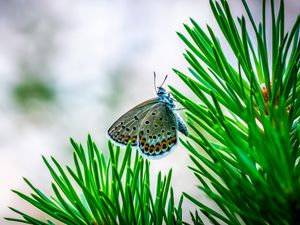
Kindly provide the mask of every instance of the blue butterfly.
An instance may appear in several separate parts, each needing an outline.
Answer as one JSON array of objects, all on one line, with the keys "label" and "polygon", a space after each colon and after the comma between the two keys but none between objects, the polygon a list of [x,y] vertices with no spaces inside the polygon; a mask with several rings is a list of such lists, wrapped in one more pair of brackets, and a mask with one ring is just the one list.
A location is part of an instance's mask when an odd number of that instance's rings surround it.
[{"label": "blue butterfly", "polygon": [[[148,100],[134,107],[123,115],[109,128],[108,133],[110,138],[119,144],[126,145],[130,141],[133,146],[137,146],[140,150],[141,154],[149,158],[159,158],[169,153],[177,142],[177,130],[187,136],[188,135],[188,131],[187,127],[181,118],[175,111],[175,105],[171,96],[162,86],[168,76],[166,76],[163,83],[156,89],[157,97]],[[155,72],[154,77],[155,79]]]}]

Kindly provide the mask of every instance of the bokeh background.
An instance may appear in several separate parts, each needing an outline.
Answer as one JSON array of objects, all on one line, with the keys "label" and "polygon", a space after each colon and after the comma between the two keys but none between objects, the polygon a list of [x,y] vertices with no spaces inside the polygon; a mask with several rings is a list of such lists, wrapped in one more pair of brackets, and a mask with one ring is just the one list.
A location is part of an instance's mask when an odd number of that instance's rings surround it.
[{"label": "bokeh background", "polygon": [[[48,157],[53,156],[63,164],[72,163],[72,150],[69,143],[69,138],[85,143],[89,132],[102,150],[106,151],[107,141],[106,130],[122,114],[135,105],[155,95],[153,84],[153,70],[158,74],[157,83],[161,82],[166,74],[170,74],[166,84],[172,85],[186,94],[191,95],[184,85],[170,69],[175,68],[186,72],[187,64],[182,56],[185,46],[176,34],[176,31],[184,32],[182,23],[189,23],[189,17],[194,18],[203,28],[209,23],[219,36],[229,59],[233,61],[232,55],[218,29],[207,0],[167,0],[163,1],[125,0],[0,0],[0,217],[0,224],[9,224],[1,218],[15,216],[6,206],[12,206],[42,218],[46,216],[30,207],[9,190],[15,189],[29,194],[29,190],[21,178],[29,178],[34,184],[47,193],[51,194],[50,184],[51,178],[41,159],[41,155]],[[154,178],[159,170],[165,172],[172,168],[173,172],[172,183],[177,199],[182,191],[193,192],[203,198],[195,188],[195,179],[187,167],[190,162],[187,153],[179,143],[173,153],[163,159],[151,161],[151,172]],[[300,10],[299,0],[287,0],[286,5],[287,30],[291,27]],[[237,17],[244,13],[240,1],[230,1],[231,9]],[[260,19],[260,0],[248,2],[257,20]],[[184,207],[184,218],[190,222],[188,211],[194,210],[192,204],[185,200]]]}]

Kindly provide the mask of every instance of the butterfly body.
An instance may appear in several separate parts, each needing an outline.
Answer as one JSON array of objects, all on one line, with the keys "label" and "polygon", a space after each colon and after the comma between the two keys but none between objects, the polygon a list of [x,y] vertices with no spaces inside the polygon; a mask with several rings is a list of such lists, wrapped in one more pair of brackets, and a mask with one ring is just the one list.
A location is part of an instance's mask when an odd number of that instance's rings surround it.
[{"label": "butterfly body", "polygon": [[177,142],[177,130],[188,136],[188,131],[186,126],[180,117],[175,111],[175,105],[169,93],[163,87],[158,87],[156,98],[150,99],[136,106],[123,115],[109,128],[108,133],[111,139],[120,144],[125,145],[130,141],[133,146],[137,146],[142,154],[152,158],[159,158],[169,152]]}]

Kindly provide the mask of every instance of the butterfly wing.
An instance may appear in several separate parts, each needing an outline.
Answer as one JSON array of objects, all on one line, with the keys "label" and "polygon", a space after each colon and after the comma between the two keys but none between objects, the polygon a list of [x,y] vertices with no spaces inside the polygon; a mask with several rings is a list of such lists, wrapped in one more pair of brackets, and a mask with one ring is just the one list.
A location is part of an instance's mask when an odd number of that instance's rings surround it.
[{"label": "butterfly wing", "polygon": [[176,113],[174,113],[176,118],[177,126],[177,130],[179,131],[186,136],[188,136],[189,132],[188,134],[188,129],[187,127],[180,116]]},{"label": "butterfly wing", "polygon": [[120,144],[126,145],[130,140],[132,144],[132,146],[137,146],[137,135],[139,130],[139,126],[141,122],[147,114],[152,107],[159,102],[159,98],[154,98],[146,101],[136,106],[123,115],[109,128],[108,133],[109,137],[116,142]]},{"label": "butterfly wing", "polygon": [[169,152],[174,145],[176,144],[177,140],[177,127],[176,116],[174,112],[163,102],[159,102],[152,107],[147,113],[147,114],[141,122],[139,132],[138,144],[140,149],[142,153],[149,157],[154,157],[158,158],[163,155]]}]

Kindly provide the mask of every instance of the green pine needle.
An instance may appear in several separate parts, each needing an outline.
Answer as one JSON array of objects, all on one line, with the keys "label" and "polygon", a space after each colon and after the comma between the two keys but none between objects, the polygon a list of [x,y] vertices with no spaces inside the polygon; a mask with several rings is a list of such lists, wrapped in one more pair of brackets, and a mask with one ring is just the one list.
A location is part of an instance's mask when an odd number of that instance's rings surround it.
[{"label": "green pine needle", "polygon": [[[175,205],[174,198],[174,194],[170,184],[172,174],[171,169],[166,177],[162,177],[161,172],[157,179],[156,195],[153,195],[150,189],[150,170],[149,161],[144,159],[136,152],[134,162],[131,156],[132,151],[130,145],[128,145],[124,154],[110,142],[108,146],[110,154],[108,159],[100,152],[90,136],[89,135],[87,143],[87,150],[73,140],[71,142],[74,148],[74,166],[64,168],[52,157],[50,162],[44,156],[43,159],[54,180],[52,187],[54,195],[49,198],[26,179],[24,179],[33,192],[30,196],[17,191],[14,191],[18,196],[53,218],[65,224],[146,224],[182,224],[182,197],[177,207]],[[27,214],[11,208],[15,212],[24,218],[23,219],[13,218],[6,218],[7,220],[31,224],[56,224],[49,220],[45,222],[36,219]]]},{"label": "green pine needle", "polygon": [[[188,123],[194,132],[190,137],[193,143],[188,141],[182,142],[189,152],[194,165],[191,169],[200,182],[199,188],[203,191],[218,205],[218,209],[213,209],[206,206],[198,199],[187,193],[183,195],[199,207],[199,210],[214,224],[221,222],[228,224],[295,224],[300,221],[300,184],[299,161],[300,157],[299,136],[299,126],[300,106],[299,102],[300,90],[300,47],[299,42],[300,18],[299,15],[291,31],[285,34],[284,25],[284,1],[281,1],[277,14],[272,0],[271,9],[272,33],[268,37],[266,30],[266,1],[263,1],[263,24],[256,25],[245,0],[242,1],[255,34],[256,41],[252,41],[248,33],[248,28],[244,17],[234,20],[227,1],[211,1],[210,2],[213,13],[238,63],[237,70],[228,62],[220,44],[212,29],[208,26],[208,34],[191,18],[192,26],[184,25],[189,37],[182,34],[178,34],[188,48],[184,55],[190,66],[189,69],[195,80],[174,68],[174,71],[194,93],[198,101],[192,100],[170,86],[174,96],[188,111],[187,116]],[[194,224],[201,224],[197,210],[195,214],[191,213]],[[201,132],[200,127],[213,137],[210,142]],[[267,38],[271,38],[271,52],[267,51],[269,43]],[[208,156],[201,155],[201,149],[205,151]],[[252,44],[257,41],[257,51]],[[261,85],[266,85],[264,90]]]}]

